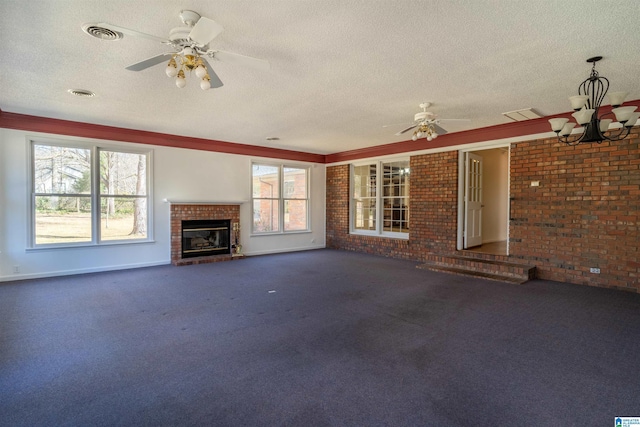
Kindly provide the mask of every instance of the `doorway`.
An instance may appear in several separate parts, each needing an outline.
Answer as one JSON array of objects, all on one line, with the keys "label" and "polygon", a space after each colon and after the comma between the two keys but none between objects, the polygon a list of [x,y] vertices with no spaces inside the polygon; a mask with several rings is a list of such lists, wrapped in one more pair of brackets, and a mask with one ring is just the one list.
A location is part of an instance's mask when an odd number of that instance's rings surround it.
[{"label": "doorway", "polygon": [[460,151],[459,162],[458,238],[457,245],[457,250],[466,250],[497,255],[508,255],[509,211],[509,145],[491,148]]}]

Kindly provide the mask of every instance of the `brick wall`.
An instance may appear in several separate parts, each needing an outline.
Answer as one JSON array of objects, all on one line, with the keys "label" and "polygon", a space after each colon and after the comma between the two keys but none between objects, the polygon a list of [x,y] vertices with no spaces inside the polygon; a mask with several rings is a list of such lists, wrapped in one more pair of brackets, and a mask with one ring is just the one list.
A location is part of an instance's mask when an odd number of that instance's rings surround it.
[{"label": "brick wall", "polygon": [[[446,152],[436,154],[411,157],[410,166],[411,171],[410,182],[410,240],[353,234],[349,234],[349,165],[329,166],[326,173],[326,187],[327,247],[419,261],[424,259],[425,253],[455,252],[457,213],[457,152]],[[434,215],[423,215],[429,211]]]},{"label": "brick wall", "polygon": [[[234,223],[239,223],[240,217],[240,205],[196,204],[171,204],[170,213],[171,241],[171,260],[173,265],[183,265],[230,260],[232,256],[231,254],[207,256],[192,258],[182,259],[181,253],[182,225],[182,220],[230,219],[232,227]],[[234,244],[234,235],[232,230],[230,230],[230,236]]]},{"label": "brick wall", "polygon": [[[640,154],[638,129],[620,142],[567,146],[554,139],[546,139],[523,142],[511,146],[511,172],[512,220],[510,226],[510,253],[512,257],[526,260],[536,264],[538,277],[580,284],[640,291],[638,276],[640,272],[639,216],[640,206]],[[590,273],[590,268],[600,268],[600,274]],[[540,187],[531,187],[531,181],[540,181]]]},{"label": "brick wall", "polygon": [[[566,146],[553,139],[541,139],[512,144],[510,169],[511,215],[514,219],[510,224],[510,259],[536,265],[539,278],[640,292],[640,232],[640,137],[637,127],[628,138],[620,142]],[[458,187],[458,151],[411,156],[410,209],[410,240],[354,235],[349,235],[349,164],[327,167],[327,247],[420,261],[428,254],[450,254],[456,252]],[[600,274],[590,273],[590,268],[600,268]],[[531,181],[541,181],[538,187],[531,187]]]},{"label": "brick wall", "polygon": [[458,151],[415,156],[411,156],[410,199],[411,231],[410,238],[415,260],[423,260],[426,253],[447,254],[455,252],[457,235],[458,173]]}]

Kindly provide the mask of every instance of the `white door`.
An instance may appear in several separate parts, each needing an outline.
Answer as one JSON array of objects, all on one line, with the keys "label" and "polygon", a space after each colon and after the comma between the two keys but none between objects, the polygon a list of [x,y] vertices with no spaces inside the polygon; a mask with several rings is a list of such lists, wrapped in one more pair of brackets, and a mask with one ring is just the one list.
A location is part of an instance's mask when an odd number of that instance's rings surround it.
[{"label": "white door", "polygon": [[482,244],[482,203],[483,199],[482,190],[482,157],[472,153],[465,153],[465,167],[466,171],[465,178],[465,217],[464,222],[465,226],[464,233],[464,249],[474,247]]}]

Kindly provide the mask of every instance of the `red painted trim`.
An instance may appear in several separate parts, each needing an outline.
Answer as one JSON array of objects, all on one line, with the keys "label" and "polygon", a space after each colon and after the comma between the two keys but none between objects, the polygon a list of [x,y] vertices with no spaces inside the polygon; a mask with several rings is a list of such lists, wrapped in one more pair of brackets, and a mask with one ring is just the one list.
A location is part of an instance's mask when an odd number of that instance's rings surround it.
[{"label": "red painted trim", "polygon": [[[326,163],[332,163],[356,160],[364,158],[391,155],[423,150],[481,142],[542,133],[551,132],[551,128],[548,119],[559,117],[566,117],[576,121],[571,117],[572,111],[560,114],[519,122],[515,122],[443,135],[430,142],[425,139],[420,139],[415,142],[411,140],[330,154],[326,156]],[[600,110],[600,115],[611,112],[611,106],[603,106]],[[640,106],[640,100],[625,102],[625,106]]]},{"label": "red painted trim", "polygon": [[229,142],[188,137],[86,123],[55,119],[7,112],[0,110],[0,128],[12,129],[89,138],[173,147],[252,156],[318,163],[325,163],[325,155],[266,147],[263,147]]},{"label": "red painted trim", "polygon": [[[5,112],[0,109],[0,128],[4,128],[73,136],[191,149],[242,155],[319,163],[332,163],[348,161],[371,157],[376,157],[451,146],[551,132],[548,119],[558,117],[572,118],[569,112],[521,122],[515,122],[443,135],[431,142],[421,139],[415,142],[411,140],[324,155],[221,141],[195,138],[85,123]],[[640,106],[640,99],[626,102],[625,106]],[[610,113],[611,106],[605,106],[601,108],[600,114]]]}]

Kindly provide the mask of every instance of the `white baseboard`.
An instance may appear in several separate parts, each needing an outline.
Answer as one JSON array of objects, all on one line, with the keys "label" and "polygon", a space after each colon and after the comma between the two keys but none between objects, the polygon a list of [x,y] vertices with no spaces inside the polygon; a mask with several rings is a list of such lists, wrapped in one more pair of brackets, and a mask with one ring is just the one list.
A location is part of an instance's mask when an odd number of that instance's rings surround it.
[{"label": "white baseboard", "polygon": [[41,273],[25,274],[16,274],[0,276],[0,282],[14,281],[23,280],[53,277],[73,275],[109,271],[122,270],[138,268],[155,266],[171,264],[171,262],[168,258],[166,261],[161,261],[149,263],[143,263],[120,265],[102,267],[82,269],[67,270],[53,271]]},{"label": "white baseboard", "polygon": [[322,249],[327,248],[324,245],[320,246],[315,245],[315,246],[300,247],[270,250],[262,251],[253,251],[244,253],[245,256],[255,256],[272,254],[281,253],[293,252],[302,251]]}]

